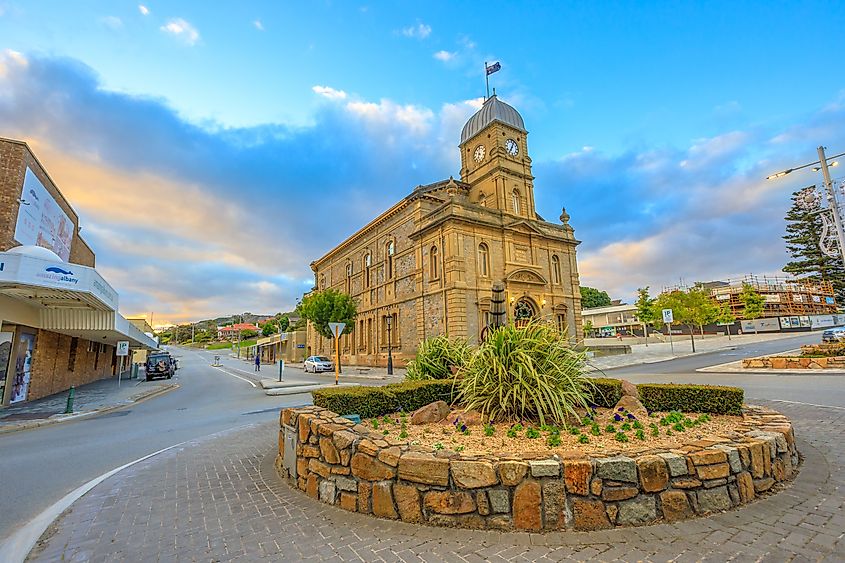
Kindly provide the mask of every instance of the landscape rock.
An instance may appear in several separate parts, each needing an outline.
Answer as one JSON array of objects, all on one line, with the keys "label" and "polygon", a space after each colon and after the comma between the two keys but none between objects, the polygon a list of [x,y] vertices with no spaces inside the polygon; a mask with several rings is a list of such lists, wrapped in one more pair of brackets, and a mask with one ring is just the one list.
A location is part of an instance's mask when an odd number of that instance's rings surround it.
[{"label": "landscape rock", "polygon": [[724,510],[728,510],[731,506],[731,501],[726,486],[709,489],[704,489],[697,491],[698,510],[700,514],[704,514]]},{"label": "landscape rock", "polygon": [[581,531],[589,531],[607,529],[612,526],[609,520],[605,509],[605,505],[599,500],[584,499],[575,497],[571,501],[574,529]]},{"label": "landscape rock", "polygon": [[543,508],[545,522],[544,523],[546,529],[564,529],[566,524],[566,503],[565,482],[558,480],[545,481],[542,486]]},{"label": "landscape rock", "polygon": [[637,462],[642,488],[644,492],[658,492],[664,490],[668,485],[669,479],[669,475],[666,464],[661,457],[654,455],[649,455],[638,458]]},{"label": "landscape rock", "polygon": [[441,514],[464,514],[474,512],[476,507],[472,494],[466,492],[446,491],[431,491],[424,494],[424,505],[427,510]]},{"label": "landscape rock", "polygon": [[637,467],[636,462],[632,459],[621,455],[616,457],[600,458],[596,460],[596,476],[603,479],[618,481],[623,481],[633,483],[637,483]]},{"label": "landscape rock", "polygon": [[411,414],[410,421],[411,425],[419,425],[439,422],[446,418],[450,411],[448,404],[445,401],[439,400],[424,406],[418,409]]},{"label": "landscape rock", "polygon": [[418,523],[423,522],[420,500],[420,494],[416,487],[397,483],[393,488],[393,494],[399,513],[401,520],[405,522]]},{"label": "landscape rock", "polygon": [[585,496],[589,494],[590,481],[592,474],[592,465],[591,461],[585,459],[583,460],[564,461],[564,477],[566,488],[569,493]]},{"label": "landscape rock", "polygon": [[497,464],[497,471],[503,485],[510,486],[514,486],[521,482],[527,473],[528,469],[528,464],[520,461],[504,461]]},{"label": "landscape rock", "polygon": [[476,411],[455,410],[449,413],[446,417],[444,423],[454,424],[456,420],[459,421],[459,424],[464,424],[468,426],[478,426],[483,424],[483,420],[481,414]]},{"label": "landscape rock", "polygon": [[370,456],[359,452],[352,457],[351,464],[352,474],[357,477],[369,481],[373,481],[391,479],[396,476],[396,469],[376,460]]},{"label": "landscape rock", "polygon": [[619,412],[618,408],[624,408],[629,413],[635,416],[640,422],[644,422],[648,420],[648,412],[638,398],[628,395],[624,395],[615,406],[613,410],[615,413]]},{"label": "landscape rock", "polygon": [[639,394],[636,385],[631,382],[627,380],[621,379],[622,393],[623,396],[629,396],[639,400]]},{"label": "landscape rock", "polygon": [[380,517],[394,519],[398,518],[393,502],[392,485],[394,484],[390,481],[383,481],[373,485],[372,500],[372,506],[373,514]]},{"label": "landscape rock", "polygon": [[508,490],[498,489],[490,489],[487,493],[491,508],[494,513],[508,513],[510,510],[510,502]]},{"label": "landscape rock", "polygon": [[407,452],[400,457],[398,468],[399,478],[404,480],[431,485],[446,486],[449,484],[449,473],[450,463],[448,459],[440,458],[436,458],[430,455],[416,452]]},{"label": "landscape rock", "polygon": [[529,466],[531,471],[531,475],[536,478],[545,477],[558,477],[560,474],[560,462],[553,459],[547,459],[545,460],[529,461]]},{"label": "landscape rock", "polygon": [[689,501],[685,492],[674,490],[660,492],[660,497],[663,515],[667,522],[674,522],[688,519],[693,517],[694,513],[690,505]]},{"label": "landscape rock", "polygon": [[526,531],[539,531],[542,526],[540,513],[541,493],[541,488],[539,483],[535,481],[524,481],[514,490],[513,509],[513,524],[516,529]]},{"label": "landscape rock", "polygon": [[646,495],[640,495],[637,498],[619,503],[619,511],[617,517],[617,524],[624,525],[631,525],[644,524],[656,520],[657,516],[656,502],[655,497]]},{"label": "landscape rock", "polygon": [[498,483],[498,479],[492,463],[484,461],[466,461],[454,460],[451,464],[452,477],[456,485],[462,488],[469,489],[493,486]]}]

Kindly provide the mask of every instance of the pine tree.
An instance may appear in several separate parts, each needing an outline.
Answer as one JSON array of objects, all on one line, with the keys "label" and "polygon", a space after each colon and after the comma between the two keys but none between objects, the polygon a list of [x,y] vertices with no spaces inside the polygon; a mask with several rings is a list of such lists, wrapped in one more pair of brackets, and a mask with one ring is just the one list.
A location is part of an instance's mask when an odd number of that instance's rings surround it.
[{"label": "pine tree", "polygon": [[783,271],[804,279],[815,281],[830,281],[833,285],[837,303],[845,303],[845,268],[840,258],[832,258],[822,253],[819,247],[819,239],[822,229],[822,221],[819,214],[813,214],[804,210],[796,202],[798,191],[792,195],[793,204],[787,213],[785,218],[787,222],[786,233],[783,237],[786,242],[787,250],[794,260],[789,262],[783,267]]}]

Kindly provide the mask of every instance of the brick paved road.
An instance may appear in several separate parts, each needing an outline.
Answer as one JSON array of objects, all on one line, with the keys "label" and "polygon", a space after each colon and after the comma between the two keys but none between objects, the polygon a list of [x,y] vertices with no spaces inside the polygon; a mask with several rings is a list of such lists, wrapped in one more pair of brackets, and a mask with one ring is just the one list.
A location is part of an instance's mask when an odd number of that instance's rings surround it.
[{"label": "brick paved road", "polygon": [[528,534],[450,530],[416,526],[354,514],[319,503],[290,488],[276,476],[272,465],[277,433],[274,423],[238,429],[193,443],[137,465],[102,483],[79,501],[45,534],[30,561],[245,561],[268,560],[301,561],[539,561],[571,559],[609,561],[842,561],[845,553],[845,411],[782,403],[771,405],[791,417],[806,461],[792,488],[732,512],[677,524],[587,533]]}]

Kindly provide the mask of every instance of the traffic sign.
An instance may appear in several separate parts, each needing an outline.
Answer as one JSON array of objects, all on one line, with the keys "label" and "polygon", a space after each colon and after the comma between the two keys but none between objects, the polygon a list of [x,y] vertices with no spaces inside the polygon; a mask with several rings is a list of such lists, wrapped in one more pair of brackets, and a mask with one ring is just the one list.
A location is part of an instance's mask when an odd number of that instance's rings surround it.
[{"label": "traffic sign", "polygon": [[129,356],[129,341],[117,341],[117,347],[116,356]]},{"label": "traffic sign", "polygon": [[339,322],[329,322],[328,325],[332,334],[335,338],[339,338],[345,328],[345,323]]},{"label": "traffic sign", "polygon": [[672,323],[674,322],[673,311],[672,309],[663,309],[662,312],[663,319],[664,323]]}]

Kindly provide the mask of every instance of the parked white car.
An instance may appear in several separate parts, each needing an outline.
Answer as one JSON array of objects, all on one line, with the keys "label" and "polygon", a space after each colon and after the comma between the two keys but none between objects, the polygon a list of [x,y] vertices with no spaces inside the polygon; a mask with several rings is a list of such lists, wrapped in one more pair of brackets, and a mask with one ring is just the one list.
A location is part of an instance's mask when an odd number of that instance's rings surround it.
[{"label": "parked white car", "polygon": [[822,337],[822,342],[840,342],[845,341],[845,327],[837,327],[835,328],[827,329],[823,332]]},{"label": "parked white car", "polygon": [[315,373],[334,370],[334,364],[329,358],[322,356],[309,356],[304,363],[304,368],[305,372]]}]

